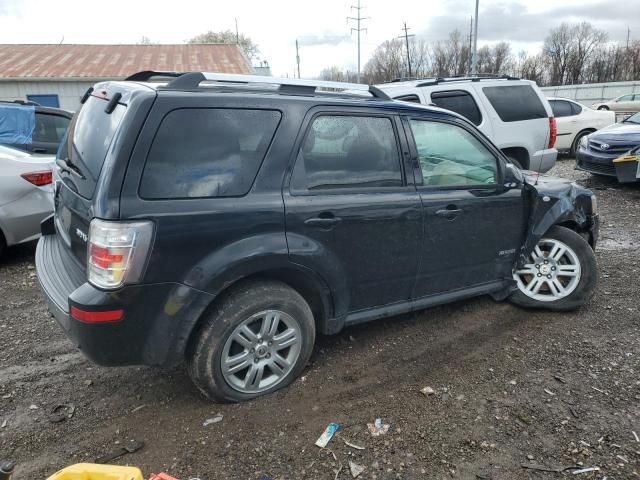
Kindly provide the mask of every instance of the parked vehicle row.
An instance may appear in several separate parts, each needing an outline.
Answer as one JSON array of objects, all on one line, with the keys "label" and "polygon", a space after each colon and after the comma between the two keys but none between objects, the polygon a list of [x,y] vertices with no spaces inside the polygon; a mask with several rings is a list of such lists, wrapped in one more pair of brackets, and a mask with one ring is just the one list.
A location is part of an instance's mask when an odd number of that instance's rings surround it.
[{"label": "parked vehicle row", "polygon": [[[197,73],[182,74],[168,83],[152,83],[152,74],[138,74],[135,81],[104,82],[89,90],[70,127],[68,141],[57,162],[58,185],[55,191],[55,214],[45,221],[36,254],[37,275],[51,311],[66,333],[89,358],[102,365],[174,365],[185,360],[194,383],[208,398],[240,402],[285,387],[303,371],[318,333],[333,334],[350,325],[486,293],[531,308],[570,310],[584,304],[594,292],[598,273],[593,249],[598,239],[598,209],[592,192],[569,181],[521,171],[470,121],[451,110],[391,100],[386,89],[354,84]],[[497,118],[519,131],[523,123],[539,129],[540,145],[529,156],[537,161],[547,151],[555,160],[555,151],[549,143],[551,109],[532,84],[505,80],[496,85],[474,82],[473,102],[493,108],[482,113],[486,126]],[[516,113],[495,95],[515,87],[528,110]],[[371,98],[346,93],[354,90]]]},{"label": "parked vehicle row", "polygon": [[592,108],[599,110],[610,110],[618,112],[640,112],[640,93],[635,93],[633,94],[625,94],[609,101],[596,103],[592,105]]}]

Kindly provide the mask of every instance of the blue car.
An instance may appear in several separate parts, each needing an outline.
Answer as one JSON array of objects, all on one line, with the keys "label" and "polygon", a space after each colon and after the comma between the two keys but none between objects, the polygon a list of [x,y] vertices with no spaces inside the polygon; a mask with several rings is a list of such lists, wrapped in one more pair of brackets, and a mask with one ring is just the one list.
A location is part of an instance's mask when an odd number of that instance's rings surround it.
[{"label": "blue car", "polygon": [[582,138],[576,153],[576,162],[577,168],[598,175],[613,177],[624,183],[637,181],[638,162],[634,160],[621,161],[620,157],[622,157],[640,145],[640,113],[636,113],[623,121],[602,129]]}]

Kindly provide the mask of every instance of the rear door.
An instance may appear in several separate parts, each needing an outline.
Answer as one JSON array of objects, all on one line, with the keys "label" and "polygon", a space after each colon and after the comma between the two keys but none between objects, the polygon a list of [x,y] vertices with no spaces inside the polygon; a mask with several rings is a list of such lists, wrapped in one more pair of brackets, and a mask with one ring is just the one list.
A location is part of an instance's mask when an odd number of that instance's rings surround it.
[{"label": "rear door", "polygon": [[35,128],[33,134],[32,144],[27,146],[28,150],[35,154],[48,154],[55,155],[69,124],[69,119],[64,116],[51,113],[40,112],[36,111],[35,118]]},{"label": "rear door", "polygon": [[416,284],[415,297],[420,298],[504,281],[511,278],[511,271],[524,237],[526,213],[521,188],[505,188],[501,181],[505,164],[499,158],[499,153],[475,132],[461,121],[448,121],[417,117],[407,117],[404,122],[412,144],[412,155],[417,161],[416,174],[419,192],[423,205],[424,241],[420,244],[421,267]]},{"label": "rear door", "polygon": [[409,300],[418,270],[419,251],[422,238],[421,202],[412,181],[405,178],[403,160],[406,144],[398,118],[393,115],[357,109],[351,111],[318,109],[308,115],[302,130],[304,134],[295,148],[295,162],[289,184],[284,190],[287,238],[291,260],[317,271],[329,271],[341,280],[332,286],[334,295],[348,298],[344,313]]}]

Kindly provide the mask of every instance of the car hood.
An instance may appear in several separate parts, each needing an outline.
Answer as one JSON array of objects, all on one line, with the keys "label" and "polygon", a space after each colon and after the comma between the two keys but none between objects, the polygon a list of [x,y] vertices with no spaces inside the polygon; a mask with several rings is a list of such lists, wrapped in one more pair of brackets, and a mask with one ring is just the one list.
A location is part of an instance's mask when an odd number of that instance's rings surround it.
[{"label": "car hood", "polygon": [[607,141],[605,140],[618,141],[640,141],[640,124],[628,123],[617,123],[599,130],[589,135],[590,139],[600,140]]}]

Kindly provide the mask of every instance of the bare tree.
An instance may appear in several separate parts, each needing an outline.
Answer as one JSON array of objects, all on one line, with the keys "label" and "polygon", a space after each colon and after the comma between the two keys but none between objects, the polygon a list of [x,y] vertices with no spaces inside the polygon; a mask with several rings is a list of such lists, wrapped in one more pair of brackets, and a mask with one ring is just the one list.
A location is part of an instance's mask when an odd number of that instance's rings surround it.
[{"label": "bare tree", "polygon": [[198,35],[190,39],[187,43],[209,43],[238,44],[248,58],[252,60],[258,56],[260,52],[257,44],[249,37],[241,33],[238,35],[230,30],[216,32],[211,31]]}]

